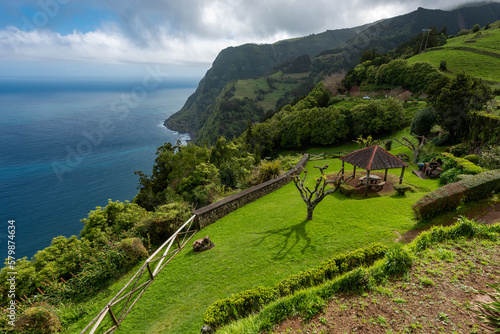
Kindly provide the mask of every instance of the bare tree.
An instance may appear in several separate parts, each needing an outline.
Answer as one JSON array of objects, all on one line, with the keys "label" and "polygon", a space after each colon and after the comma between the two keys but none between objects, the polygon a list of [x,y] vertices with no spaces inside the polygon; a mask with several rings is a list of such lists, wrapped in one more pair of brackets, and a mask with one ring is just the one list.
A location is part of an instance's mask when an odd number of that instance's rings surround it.
[{"label": "bare tree", "polygon": [[416,163],[419,155],[424,146],[427,139],[425,136],[421,136],[413,134],[414,137],[418,139],[418,143],[416,144],[407,138],[406,137],[402,137],[402,141],[399,140],[395,138],[393,139],[396,141],[400,144],[404,146],[405,146],[411,150],[414,156],[413,161],[414,165]]},{"label": "bare tree", "polygon": [[[313,168],[318,168],[322,174],[316,181],[315,189],[312,191],[304,184],[307,177],[308,171],[303,168],[304,174],[302,180],[299,175],[293,175],[293,180],[299,192],[307,207],[307,216],[306,220],[313,220],[313,212],[316,206],[328,195],[336,192],[341,187],[339,186],[352,178],[352,175],[343,181],[343,177],[342,168],[338,173],[334,180],[328,181],[323,171],[328,168],[328,164],[323,167],[315,166]],[[327,185],[333,185],[333,188],[326,189]]]}]

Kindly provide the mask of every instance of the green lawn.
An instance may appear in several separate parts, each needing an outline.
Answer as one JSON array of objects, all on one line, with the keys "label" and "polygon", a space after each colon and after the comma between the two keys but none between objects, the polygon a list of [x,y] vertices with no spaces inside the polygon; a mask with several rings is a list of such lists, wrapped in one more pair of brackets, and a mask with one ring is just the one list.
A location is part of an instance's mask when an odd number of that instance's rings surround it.
[{"label": "green lawn", "polygon": [[493,83],[500,83],[500,29],[494,29],[492,28],[488,30],[448,39],[445,45],[437,48],[427,50],[427,52],[417,55],[409,59],[409,62],[424,61],[430,62],[439,67],[442,60],[446,61],[447,68],[449,76],[464,72],[474,77],[483,79]]},{"label": "green lawn", "polygon": [[[391,246],[398,230],[401,234],[413,228],[415,223],[412,217],[411,205],[425,193],[438,187],[437,181],[421,180],[407,171],[404,180],[420,187],[421,192],[410,193],[403,197],[389,196],[357,200],[348,198],[338,193],[327,197],[316,207],[313,221],[305,222],[306,209],[293,183],[234,212],[198,233],[194,238],[200,238],[209,235],[217,247],[205,253],[195,254],[189,247],[182,251],[161,273],[139,301],[116,333],[198,333],[203,323],[203,315],[208,306],[217,300],[256,286],[270,286],[289,275],[314,266],[334,255],[363,247],[372,242],[380,242]],[[320,174],[312,165],[330,164],[327,173],[340,169],[340,160],[311,161],[308,165],[311,181]],[[93,318],[94,313],[71,328],[70,333],[77,333]],[[100,301],[94,301],[96,312],[105,305],[109,298],[102,295]],[[121,286],[118,282],[112,289],[116,291]],[[400,170],[391,171],[399,176]]]},{"label": "green lawn", "polygon": [[430,50],[425,53],[415,56],[409,59],[409,62],[425,61],[430,62],[439,68],[441,60],[446,60],[447,70],[456,74],[464,72],[474,77],[493,82],[500,82],[500,59],[493,57],[468,51],[449,49],[443,49],[439,50]]},{"label": "green lawn", "polygon": [[[442,47],[446,48],[467,47],[471,47],[477,49],[495,53],[500,54],[500,31],[497,24],[497,29],[490,29],[486,31],[481,31],[477,33],[472,33],[467,35],[461,36],[447,40],[447,43]],[[475,41],[472,43],[468,43],[465,41]]]},{"label": "green lawn", "polygon": [[[239,98],[241,99],[246,97],[257,102],[257,104],[265,110],[274,109],[276,106],[276,102],[288,92],[299,86],[302,80],[307,77],[308,73],[288,74],[284,75],[280,72],[270,77],[275,80],[273,84],[275,88],[271,92],[266,78],[238,80],[235,85],[235,98]],[[266,94],[261,94],[261,100],[257,100],[258,92],[263,90]]]}]

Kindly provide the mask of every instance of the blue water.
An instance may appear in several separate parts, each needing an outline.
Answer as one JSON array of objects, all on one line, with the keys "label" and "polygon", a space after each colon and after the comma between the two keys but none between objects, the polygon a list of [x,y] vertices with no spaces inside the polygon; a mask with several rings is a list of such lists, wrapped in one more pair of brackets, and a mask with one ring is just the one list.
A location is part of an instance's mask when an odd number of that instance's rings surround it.
[{"label": "blue water", "polygon": [[54,81],[49,79],[0,81],[0,257],[7,258],[7,228],[9,220],[15,220],[16,258],[33,256],[36,252],[48,246],[53,237],[78,235],[84,225],[79,221],[97,206],[105,206],[109,199],[122,201],[131,200],[137,194],[138,178],[133,172],[139,170],[151,174],[157,148],[167,142],[174,143],[178,140],[188,140],[189,136],[171,131],[163,126],[163,121],[171,114],[179,110],[196,88],[196,81],[163,80],[159,86],[148,85],[146,89],[141,78],[114,80],[74,80]]}]

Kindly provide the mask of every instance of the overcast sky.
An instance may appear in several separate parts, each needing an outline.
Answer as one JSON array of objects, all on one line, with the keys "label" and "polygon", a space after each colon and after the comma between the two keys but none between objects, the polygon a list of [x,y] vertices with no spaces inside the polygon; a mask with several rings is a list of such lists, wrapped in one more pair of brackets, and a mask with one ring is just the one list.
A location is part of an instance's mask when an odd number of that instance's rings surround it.
[{"label": "overcast sky", "polygon": [[246,43],[271,43],[284,39],[318,33],[328,30],[353,27],[378,20],[408,13],[420,7],[432,9],[453,9],[462,4],[480,1],[453,0],[267,0],[31,0],[0,0],[0,76],[33,75],[77,75],[136,73],[143,71],[146,64],[158,64],[170,75],[203,76],[221,49]]}]

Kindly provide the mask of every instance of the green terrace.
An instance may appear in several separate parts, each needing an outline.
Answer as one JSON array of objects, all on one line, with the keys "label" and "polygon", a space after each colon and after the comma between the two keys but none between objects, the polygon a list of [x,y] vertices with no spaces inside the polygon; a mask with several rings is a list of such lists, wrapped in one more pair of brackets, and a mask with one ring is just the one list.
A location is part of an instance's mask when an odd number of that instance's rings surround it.
[{"label": "green terrace", "polygon": [[[216,301],[251,288],[261,286],[272,286],[290,275],[315,266],[337,255],[378,242],[390,247],[396,244],[395,239],[416,226],[411,205],[427,193],[439,187],[437,180],[423,180],[412,174],[412,165],[405,173],[404,182],[412,187],[413,191],[397,197],[394,192],[380,197],[374,193],[367,198],[361,197],[350,198],[338,192],[325,198],[314,211],[314,220],[306,221],[306,208],[293,182],[274,192],[232,213],[197,233],[192,240],[209,235],[216,247],[203,253],[194,253],[190,246],[179,253],[160,274],[131,311],[116,333],[198,333],[203,324],[203,316],[208,307]],[[70,328],[69,333],[79,333],[130,278],[129,274],[88,303],[92,310]],[[320,174],[314,165],[329,166],[325,173],[336,173],[341,167],[341,162],[338,158],[310,162],[306,166],[309,171],[308,181],[311,185]],[[401,146],[390,152],[410,154],[409,150]],[[401,169],[388,170],[393,177],[399,177]],[[336,147],[331,150],[351,150],[352,144],[345,147]],[[352,170],[352,166],[346,164],[346,171]]]}]

